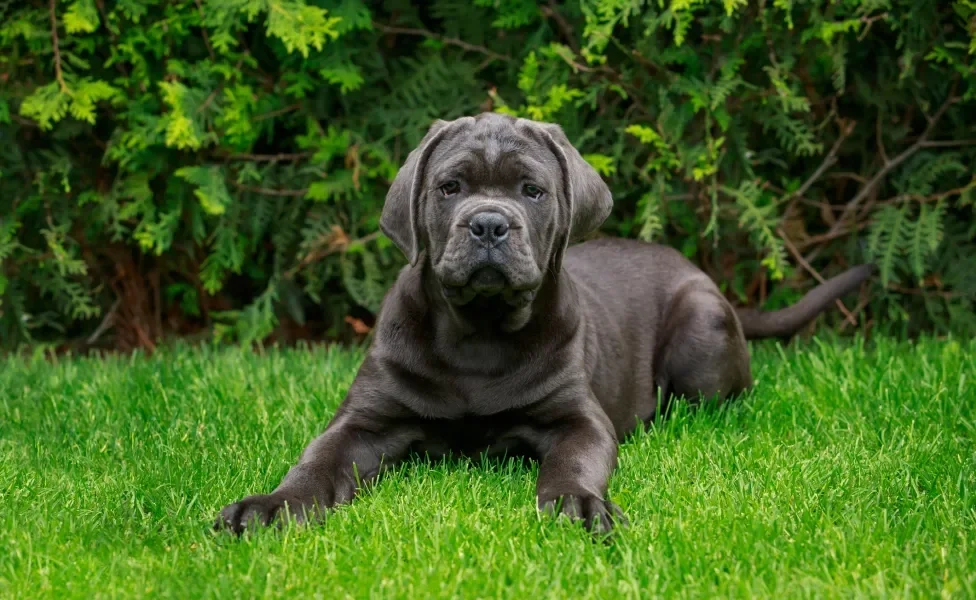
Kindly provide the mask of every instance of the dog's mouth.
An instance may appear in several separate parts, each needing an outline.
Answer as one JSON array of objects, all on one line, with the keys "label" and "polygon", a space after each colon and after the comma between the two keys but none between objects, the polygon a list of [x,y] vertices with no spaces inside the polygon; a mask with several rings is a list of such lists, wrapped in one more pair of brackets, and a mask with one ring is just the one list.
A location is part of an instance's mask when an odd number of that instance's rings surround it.
[{"label": "dog's mouth", "polygon": [[535,297],[536,287],[528,288],[513,286],[504,273],[495,267],[487,266],[476,270],[464,284],[442,283],[442,289],[443,295],[448,301],[457,306],[464,306],[477,299],[493,299],[501,301],[510,306],[516,308],[525,306]]}]

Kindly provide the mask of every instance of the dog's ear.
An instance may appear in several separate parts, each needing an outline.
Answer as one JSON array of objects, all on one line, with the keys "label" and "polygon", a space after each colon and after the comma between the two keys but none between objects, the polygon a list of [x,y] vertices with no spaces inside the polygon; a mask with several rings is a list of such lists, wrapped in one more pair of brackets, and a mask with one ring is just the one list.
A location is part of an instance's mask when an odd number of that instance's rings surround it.
[{"label": "dog's ear", "polygon": [[542,129],[548,145],[559,161],[563,172],[565,193],[567,199],[570,218],[569,236],[566,242],[572,242],[598,229],[610,214],[613,204],[613,199],[609,188],[594,168],[584,160],[578,151],[570,142],[560,126],[555,124],[539,124]]},{"label": "dog's ear", "polygon": [[379,224],[381,231],[395,243],[413,266],[417,263],[421,249],[423,208],[421,203],[424,192],[423,187],[427,162],[433,150],[451,128],[449,121],[437,120],[431,126],[418,146],[410,152],[391,185],[386,197]]}]

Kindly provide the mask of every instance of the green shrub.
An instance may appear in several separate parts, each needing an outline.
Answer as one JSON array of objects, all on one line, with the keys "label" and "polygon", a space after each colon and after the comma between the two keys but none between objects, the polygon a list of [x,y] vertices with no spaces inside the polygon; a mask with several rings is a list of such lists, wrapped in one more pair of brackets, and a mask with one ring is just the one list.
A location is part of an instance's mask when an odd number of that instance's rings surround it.
[{"label": "green shrub", "polygon": [[894,332],[976,331],[976,228],[973,217],[976,146],[976,1],[925,3],[903,0],[642,1],[531,2],[524,0],[440,0],[429,2],[338,0],[73,0],[0,3],[0,344],[66,339],[151,347],[162,334],[199,332],[242,341],[310,335],[348,338],[373,312],[404,258],[376,229],[387,184],[432,120],[492,110],[557,122],[615,190],[616,208],[604,232],[665,242],[678,248],[721,282],[733,302],[775,308],[793,301],[819,278],[866,259],[877,260],[882,273],[860,305],[847,308]]}]

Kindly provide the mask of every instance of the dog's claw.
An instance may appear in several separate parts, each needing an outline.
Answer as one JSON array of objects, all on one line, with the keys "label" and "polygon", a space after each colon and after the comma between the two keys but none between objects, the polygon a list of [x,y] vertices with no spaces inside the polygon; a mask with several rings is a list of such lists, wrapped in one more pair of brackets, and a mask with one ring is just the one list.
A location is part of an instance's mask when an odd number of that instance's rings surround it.
[{"label": "dog's claw", "polygon": [[575,521],[582,521],[585,527],[592,532],[603,535],[611,533],[614,528],[619,526],[626,527],[629,523],[621,509],[613,502],[591,495],[581,495],[569,494],[546,500],[539,498],[539,509],[548,514],[564,515]]},{"label": "dog's claw", "polygon": [[261,526],[267,526],[274,522],[280,512],[286,505],[286,500],[270,495],[254,495],[232,504],[228,505],[221,510],[214,525],[214,530],[228,530],[236,534],[240,534],[250,528]]}]

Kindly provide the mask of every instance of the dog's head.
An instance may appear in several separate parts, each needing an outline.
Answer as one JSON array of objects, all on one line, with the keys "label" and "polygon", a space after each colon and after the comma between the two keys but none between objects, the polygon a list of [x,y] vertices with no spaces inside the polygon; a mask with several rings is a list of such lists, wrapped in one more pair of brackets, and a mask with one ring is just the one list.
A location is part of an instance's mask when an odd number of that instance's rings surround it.
[{"label": "dog's head", "polygon": [[423,250],[445,297],[458,307],[476,298],[496,296],[514,308],[530,303],[549,269],[558,269],[567,244],[598,228],[612,209],[612,198],[607,185],[571,144],[559,126],[485,112],[478,116],[435,122],[417,148],[411,152],[389,190],[379,226],[415,265]]}]

